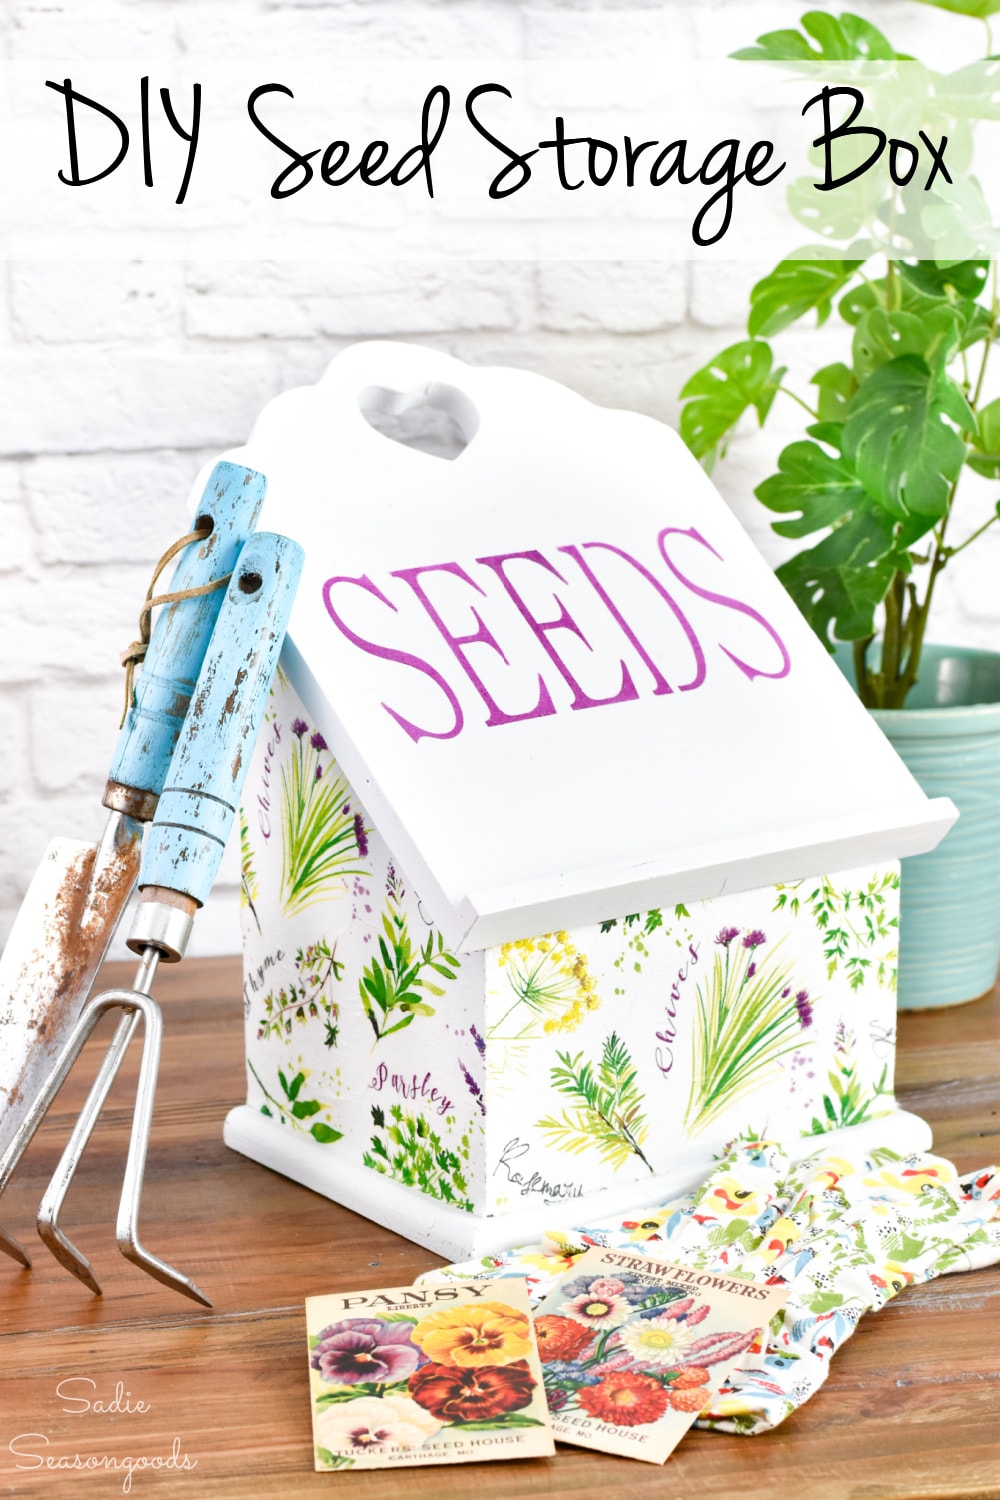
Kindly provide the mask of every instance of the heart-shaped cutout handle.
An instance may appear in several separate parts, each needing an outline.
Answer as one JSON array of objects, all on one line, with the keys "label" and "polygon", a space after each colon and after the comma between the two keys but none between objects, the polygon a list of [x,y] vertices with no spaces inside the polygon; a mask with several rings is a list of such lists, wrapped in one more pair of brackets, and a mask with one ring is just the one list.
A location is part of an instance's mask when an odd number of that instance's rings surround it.
[{"label": "heart-shaped cutout handle", "polygon": [[428,382],[402,392],[381,386],[367,386],[359,393],[358,406],[366,421],[380,435],[404,446],[444,460],[453,460],[461,455],[475,436],[480,424],[479,412],[470,398],[457,388],[442,382]]}]

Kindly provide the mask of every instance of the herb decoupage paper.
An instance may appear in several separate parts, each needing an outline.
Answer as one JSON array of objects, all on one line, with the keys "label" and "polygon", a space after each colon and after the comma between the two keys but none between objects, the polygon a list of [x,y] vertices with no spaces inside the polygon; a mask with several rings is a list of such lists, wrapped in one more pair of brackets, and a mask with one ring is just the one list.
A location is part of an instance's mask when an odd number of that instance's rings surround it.
[{"label": "herb decoupage paper", "polygon": [[704,1150],[706,1164],[723,1143],[744,1132],[787,1139],[862,1122],[892,1107],[898,884],[897,867],[873,869],[629,916],[461,955],[449,949],[284,674],[279,671],[243,798],[241,837],[249,1105],[284,1131],[370,1172],[388,1178],[461,1210],[489,1215],[575,1197],[672,1169],[679,1141]]}]

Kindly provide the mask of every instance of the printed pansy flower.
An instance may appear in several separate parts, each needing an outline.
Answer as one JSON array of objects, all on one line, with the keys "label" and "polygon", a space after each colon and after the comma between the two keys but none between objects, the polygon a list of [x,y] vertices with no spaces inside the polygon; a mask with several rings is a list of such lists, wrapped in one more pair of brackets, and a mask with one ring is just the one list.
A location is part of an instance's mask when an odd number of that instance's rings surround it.
[{"label": "printed pansy flower", "polygon": [[640,1366],[677,1366],[683,1361],[694,1340],[693,1334],[668,1313],[653,1317],[640,1317],[619,1330],[618,1338],[623,1346]]},{"label": "printed pansy flower", "polygon": [[529,1318],[509,1305],[498,1302],[486,1302],[476,1305],[437,1311],[422,1319],[413,1329],[413,1340],[429,1359],[441,1364],[467,1368],[507,1365],[524,1359],[532,1353]]},{"label": "printed pansy flower", "polygon": [[407,1379],[421,1363],[421,1354],[410,1340],[412,1325],[407,1322],[389,1323],[375,1319],[348,1319],[323,1330],[311,1355],[311,1364],[327,1382],[350,1385],[365,1382],[385,1383]]},{"label": "printed pansy flower", "polygon": [[493,1420],[531,1404],[536,1384],[526,1359],[502,1366],[461,1369],[453,1365],[427,1363],[410,1379],[409,1390],[414,1399],[434,1416],[444,1422],[457,1423]]},{"label": "printed pansy flower", "polygon": [[364,1397],[326,1408],[316,1418],[315,1433],[318,1444],[338,1456],[357,1456],[390,1448],[414,1449],[441,1430],[442,1423],[423,1407],[409,1397],[391,1394],[380,1398]]}]

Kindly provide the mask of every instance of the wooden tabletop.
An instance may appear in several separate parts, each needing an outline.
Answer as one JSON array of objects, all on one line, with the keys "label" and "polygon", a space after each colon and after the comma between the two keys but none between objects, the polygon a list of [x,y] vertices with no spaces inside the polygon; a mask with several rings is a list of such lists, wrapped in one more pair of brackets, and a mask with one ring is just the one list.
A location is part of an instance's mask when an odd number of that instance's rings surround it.
[{"label": "wooden tabletop", "polygon": [[[145,1244],[193,1276],[216,1301],[210,1313],[159,1286],[116,1254],[113,1230],[135,1073],[118,1083],[64,1212],[64,1222],[104,1280],[105,1296],[93,1297],[38,1247],[30,1274],[0,1256],[0,1496],[183,1496],[186,1500],[331,1494],[375,1500],[434,1495],[565,1500],[630,1493],[667,1499],[934,1500],[1000,1497],[1000,1393],[996,1352],[1000,1339],[1000,1267],[955,1275],[906,1291],[877,1316],[867,1317],[839,1355],[820,1393],[774,1433],[750,1439],[698,1432],[690,1434],[663,1469],[563,1447],[554,1458],[392,1472],[313,1473],[302,1301],[308,1294],[407,1283],[438,1261],[434,1256],[228,1150],[222,1144],[223,1116],[245,1097],[238,961],[214,959],[162,970],[156,988],[166,1016],[166,1040],[141,1224]],[[897,1084],[900,1101],[933,1123],[936,1149],[966,1171],[1000,1161],[1000,996],[999,992],[968,1007],[900,1016]],[[71,1079],[3,1198],[2,1222],[34,1247],[33,1212],[84,1094],[84,1078]],[[127,1474],[126,1460],[172,1456],[177,1467]],[[112,983],[130,982],[128,966],[108,966]]]}]

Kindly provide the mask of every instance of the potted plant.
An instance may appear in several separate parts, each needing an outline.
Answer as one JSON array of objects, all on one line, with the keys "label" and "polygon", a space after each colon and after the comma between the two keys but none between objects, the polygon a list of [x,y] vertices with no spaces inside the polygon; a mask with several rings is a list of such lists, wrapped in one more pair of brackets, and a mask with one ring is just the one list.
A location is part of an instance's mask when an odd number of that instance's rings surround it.
[{"label": "potted plant", "polygon": [[[752,407],[763,427],[777,398],[786,393],[803,408],[804,436],[781,450],[776,469],[754,492],[779,518],[771,523],[776,534],[809,543],[777,568],[777,575],[928,793],[953,797],[961,819],[935,852],[903,862],[899,1005],[906,1009],[968,1001],[993,988],[1000,956],[1000,654],[932,643],[931,612],[941,574],[961,562],[1000,519],[1000,504],[969,473],[1000,481],[1000,398],[989,399],[990,362],[1000,323],[997,265],[984,252],[960,261],[922,259],[912,214],[887,175],[835,204],[811,191],[809,223],[827,242],[794,252],[750,290],[746,339],[719,352],[682,389],[681,435],[706,466],[722,453],[739,419]],[[774,61],[902,60],[877,28],[858,16],[809,12],[795,29],[766,34],[735,56]],[[835,308],[845,327],[845,357],[814,372],[811,396],[790,388],[769,340],[813,313],[821,325]],[[969,119],[997,112],[967,68],[962,77],[964,118],[950,123],[967,153]],[[963,199],[928,221],[939,237],[957,221],[950,214],[974,220],[976,180],[966,178]],[[957,86],[924,70],[927,102],[943,119],[953,106]],[[984,19],[1000,9],[1000,0],[923,0]],[[830,240],[849,237],[847,248],[834,249]]]}]

